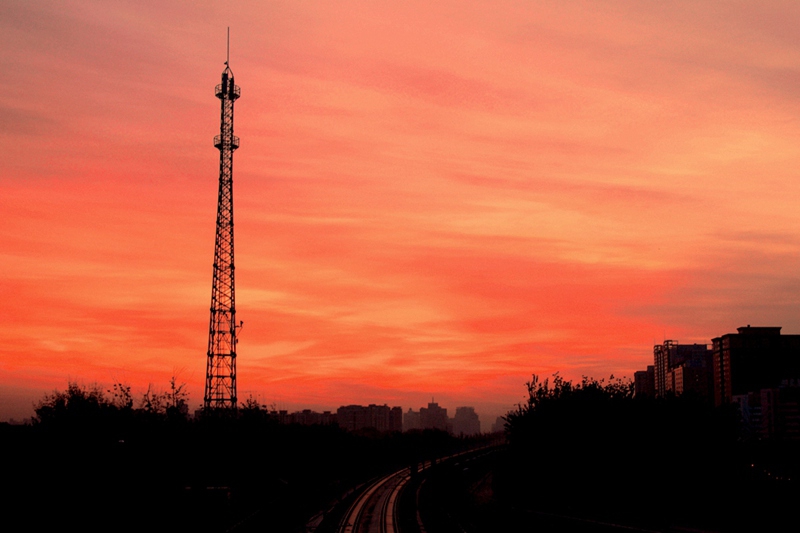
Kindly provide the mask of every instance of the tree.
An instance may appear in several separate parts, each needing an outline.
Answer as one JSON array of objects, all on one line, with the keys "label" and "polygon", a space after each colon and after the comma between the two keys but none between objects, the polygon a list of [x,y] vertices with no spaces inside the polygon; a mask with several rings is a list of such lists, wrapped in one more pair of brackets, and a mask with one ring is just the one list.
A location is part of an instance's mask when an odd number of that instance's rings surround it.
[{"label": "tree", "polygon": [[56,391],[47,395],[34,406],[36,417],[35,422],[44,426],[61,425],[85,425],[91,422],[105,417],[116,407],[106,397],[102,389],[96,384],[87,387],[76,382],[69,382],[66,391]]},{"label": "tree", "polygon": [[170,389],[166,403],[166,414],[169,420],[186,420],[189,414],[188,395],[185,383],[178,384],[175,375],[170,380]]},{"label": "tree", "polygon": [[[703,502],[705,494],[735,486],[731,481],[739,463],[732,451],[735,441],[727,411],[712,408],[701,399],[689,396],[661,398],[634,398],[632,383],[624,379],[597,380],[585,376],[577,385],[556,374],[542,381],[535,374],[527,384],[528,398],[507,416],[508,460],[498,478],[498,490],[521,508],[652,524],[654,517],[668,521],[675,519],[692,521],[708,511]],[[681,495],[681,505],[670,509],[676,516],[665,515],[662,503],[672,497],[677,490]]]},{"label": "tree", "polygon": [[113,384],[112,390],[107,390],[106,392],[112,395],[111,404],[119,410],[133,410],[133,403],[134,403],[130,385],[119,382]]},{"label": "tree", "polygon": [[160,419],[165,418],[172,422],[187,420],[189,412],[188,395],[185,382],[178,384],[177,379],[174,375],[170,380],[170,389],[166,392],[155,391],[152,385],[149,385],[147,389],[141,397],[139,411],[151,419]]},{"label": "tree", "polygon": [[69,382],[66,390],[48,394],[34,405],[35,423],[41,426],[85,429],[90,426],[120,429],[133,423],[134,418],[154,420],[167,419],[171,421],[186,421],[189,413],[188,396],[185,383],[178,383],[176,378],[172,376],[168,392],[156,392],[151,385],[142,395],[138,408],[134,408],[134,397],[130,386],[120,382],[115,383],[111,389],[105,390],[97,384],[88,386],[73,382]]}]

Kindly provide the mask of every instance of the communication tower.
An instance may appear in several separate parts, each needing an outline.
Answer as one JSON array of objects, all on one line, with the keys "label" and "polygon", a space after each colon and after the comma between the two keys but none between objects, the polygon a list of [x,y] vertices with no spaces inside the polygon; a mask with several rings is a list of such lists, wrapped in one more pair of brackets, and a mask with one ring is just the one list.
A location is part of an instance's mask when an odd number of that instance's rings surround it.
[{"label": "communication tower", "polygon": [[214,145],[220,151],[219,184],[210,319],[204,404],[204,408],[237,408],[236,366],[237,330],[242,326],[236,322],[235,291],[233,184],[233,153],[239,146],[239,138],[234,135],[234,103],[240,96],[240,87],[235,85],[233,73],[229,65],[229,40],[228,36],[228,54],[220,84],[215,87],[215,96],[221,100],[221,115],[220,134],[214,137]]}]

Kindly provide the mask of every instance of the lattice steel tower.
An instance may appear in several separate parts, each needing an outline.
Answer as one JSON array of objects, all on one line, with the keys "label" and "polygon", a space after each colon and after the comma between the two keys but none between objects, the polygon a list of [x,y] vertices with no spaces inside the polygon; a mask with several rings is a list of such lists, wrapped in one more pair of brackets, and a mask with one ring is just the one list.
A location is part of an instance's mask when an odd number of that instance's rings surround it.
[{"label": "lattice steel tower", "polygon": [[220,84],[215,87],[215,94],[221,101],[221,117],[220,134],[214,137],[214,145],[220,150],[219,184],[215,247],[206,376],[204,399],[204,408],[237,408],[236,363],[237,329],[242,325],[236,323],[235,290],[233,184],[233,153],[239,146],[239,138],[234,135],[234,102],[240,97],[240,87],[235,85],[228,54]]}]

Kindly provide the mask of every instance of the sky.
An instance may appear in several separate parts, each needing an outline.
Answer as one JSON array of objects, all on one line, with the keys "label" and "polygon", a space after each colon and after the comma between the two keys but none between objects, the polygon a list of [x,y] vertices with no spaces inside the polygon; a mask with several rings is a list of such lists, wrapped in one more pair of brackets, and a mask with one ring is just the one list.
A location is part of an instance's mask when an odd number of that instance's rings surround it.
[{"label": "sky", "polygon": [[235,132],[242,140],[234,158],[237,318],[244,321],[237,357],[239,397],[290,410],[373,403],[419,408],[433,399],[445,407],[475,406],[485,427],[524,398],[526,380],[558,372],[566,378],[628,376],[652,363],[652,346],[666,339],[704,343],[744,325],[783,327],[783,333],[800,333],[800,215],[800,4],[794,2],[594,1],[216,2],[4,0],[0,5],[0,228],[0,420],[31,416],[35,401],[70,382],[166,389],[172,375],[185,384],[199,407],[205,374],[219,163],[212,139],[219,131],[219,101],[213,95],[226,61],[226,27],[231,27],[231,66],[242,95],[235,105]]}]

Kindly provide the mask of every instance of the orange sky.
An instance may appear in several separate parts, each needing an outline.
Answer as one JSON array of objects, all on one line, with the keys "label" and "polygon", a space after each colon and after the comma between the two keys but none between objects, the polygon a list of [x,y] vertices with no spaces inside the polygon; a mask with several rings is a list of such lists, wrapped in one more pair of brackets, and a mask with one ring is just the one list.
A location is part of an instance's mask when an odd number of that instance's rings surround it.
[{"label": "orange sky", "polygon": [[386,403],[417,408],[434,396],[443,406],[475,405],[486,423],[521,399],[530,374],[629,375],[651,362],[653,344],[666,338],[702,343],[745,324],[783,326],[786,333],[799,333],[800,201],[800,6],[795,2],[545,2],[255,2],[179,4],[152,1],[34,2],[7,0],[0,4],[0,138],[5,149],[0,154],[0,292],[5,309],[0,322],[0,419],[29,416],[33,400],[71,380],[164,387],[175,373],[200,403],[205,367],[219,154],[211,140],[219,130],[219,102],[212,93],[223,68],[226,26],[232,26],[231,64],[243,93],[236,106],[235,196],[238,318],[245,320],[239,347],[239,397],[254,395],[281,408],[331,409],[347,403]]}]

